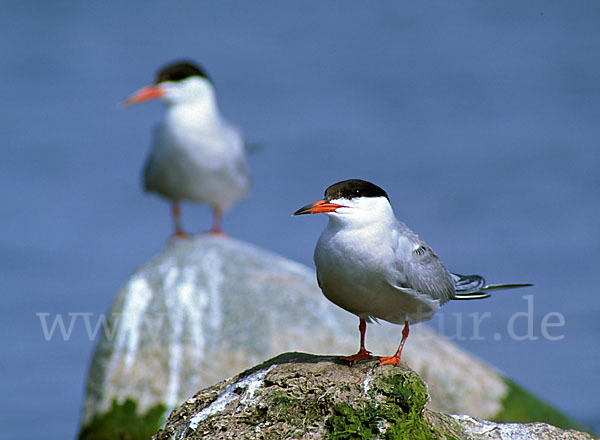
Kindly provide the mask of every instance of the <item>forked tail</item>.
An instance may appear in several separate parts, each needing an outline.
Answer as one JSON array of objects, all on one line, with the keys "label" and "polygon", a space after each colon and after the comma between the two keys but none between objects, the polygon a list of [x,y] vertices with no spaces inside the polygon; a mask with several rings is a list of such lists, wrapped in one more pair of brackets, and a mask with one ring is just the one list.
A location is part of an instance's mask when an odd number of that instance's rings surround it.
[{"label": "forked tail", "polygon": [[511,289],[531,286],[534,285],[529,283],[509,284],[498,284],[486,285],[486,281],[482,276],[476,275],[462,275],[454,273],[449,273],[454,280],[456,293],[454,299],[457,300],[465,300],[480,299],[490,297],[491,295],[490,291],[496,290]]}]

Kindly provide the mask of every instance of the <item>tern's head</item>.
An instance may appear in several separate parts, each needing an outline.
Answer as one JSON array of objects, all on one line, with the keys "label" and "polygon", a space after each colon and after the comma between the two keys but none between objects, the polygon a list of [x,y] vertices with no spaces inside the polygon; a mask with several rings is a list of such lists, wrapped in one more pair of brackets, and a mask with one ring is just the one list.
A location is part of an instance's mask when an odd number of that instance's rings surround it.
[{"label": "tern's head", "polygon": [[318,201],[305,206],[296,211],[293,215],[326,213],[331,220],[343,223],[351,223],[355,225],[378,222],[394,217],[388,196],[383,189],[367,181],[356,179],[351,179],[336,183],[327,188],[324,199]]},{"label": "tern's head", "polygon": [[192,102],[201,102],[206,99],[211,102],[214,98],[214,92],[212,82],[204,70],[200,67],[188,61],[180,61],[168,65],[162,68],[157,74],[154,84],[145,87],[136,92],[125,101],[125,104],[133,104],[159,98],[163,99],[167,105],[173,105]]}]

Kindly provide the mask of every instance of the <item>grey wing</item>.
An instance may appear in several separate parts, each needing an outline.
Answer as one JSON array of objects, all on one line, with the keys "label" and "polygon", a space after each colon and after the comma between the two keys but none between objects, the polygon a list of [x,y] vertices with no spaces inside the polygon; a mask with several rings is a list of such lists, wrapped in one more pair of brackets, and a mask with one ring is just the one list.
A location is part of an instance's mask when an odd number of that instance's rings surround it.
[{"label": "grey wing", "polygon": [[143,187],[145,191],[150,191],[149,184],[150,179],[154,172],[153,167],[154,169],[154,156],[150,155],[149,155],[146,159],[142,172],[142,181]]},{"label": "grey wing", "polygon": [[142,184],[145,191],[152,191],[152,187],[150,183],[156,171],[156,144],[158,143],[158,139],[160,135],[160,127],[156,125],[153,129],[153,136],[152,145],[148,154],[145,160],[142,171]]},{"label": "grey wing", "polygon": [[224,124],[227,130],[230,141],[230,145],[234,146],[233,154],[237,156],[234,166],[235,166],[235,175],[240,176],[244,181],[239,183],[244,186],[251,184],[250,183],[250,175],[249,168],[246,156],[246,148],[245,139],[242,131],[236,126],[224,120]]},{"label": "grey wing", "polygon": [[427,243],[402,223],[400,223],[399,240],[404,240],[404,246],[399,246],[397,253],[397,260],[403,275],[404,280],[400,280],[398,284],[405,288],[409,288],[437,300],[442,304],[455,297],[455,291],[454,282],[449,273],[443,265],[438,257]]}]

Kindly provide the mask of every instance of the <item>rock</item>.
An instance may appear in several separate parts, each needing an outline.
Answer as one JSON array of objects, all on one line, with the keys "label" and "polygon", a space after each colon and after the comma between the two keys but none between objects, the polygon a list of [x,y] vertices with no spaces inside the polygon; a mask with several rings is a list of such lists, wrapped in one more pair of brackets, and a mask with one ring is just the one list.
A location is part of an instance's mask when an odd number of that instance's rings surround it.
[{"label": "rock", "polygon": [[[159,408],[171,409],[197,391],[282,352],[299,350],[322,354],[352,354],[358,349],[358,319],[328,302],[318,288],[313,270],[267,251],[233,239],[205,235],[192,240],[178,240],[137,271],[116,296],[90,366],[83,409],[81,438],[93,438],[88,427],[102,425],[101,420],[129,419],[132,401],[141,417],[160,413]],[[436,334],[426,326],[418,325],[412,328],[402,359],[419,373],[429,385],[431,396],[430,408],[437,410],[499,420],[527,421],[531,408],[545,407],[535,398],[502,377],[493,369]],[[393,354],[400,339],[400,327],[385,324],[368,326],[367,347],[378,355]],[[506,402],[513,408],[520,407],[523,400],[529,403],[522,418],[514,418],[515,411],[507,413]],[[563,416],[547,405],[549,411],[535,420],[548,421]],[[159,426],[163,419],[157,418],[153,423]]]},{"label": "rock", "polygon": [[484,420],[476,419],[466,415],[451,415],[455,420],[459,422],[467,438],[475,440],[533,440],[537,439],[558,440],[583,440],[596,438],[589,434],[571,429],[566,430],[544,423],[529,423],[525,424],[511,423],[497,423]]},{"label": "rock", "polygon": [[415,372],[405,367],[377,367],[377,361],[363,362],[351,367],[333,356],[319,356],[300,353],[285,353],[243,373],[199,392],[171,413],[164,428],[154,436],[153,440],[208,439],[451,439],[587,439],[591,439],[591,435],[571,430],[565,431],[543,423],[521,424],[499,424],[464,416],[451,416],[425,408],[428,398],[427,387]]}]

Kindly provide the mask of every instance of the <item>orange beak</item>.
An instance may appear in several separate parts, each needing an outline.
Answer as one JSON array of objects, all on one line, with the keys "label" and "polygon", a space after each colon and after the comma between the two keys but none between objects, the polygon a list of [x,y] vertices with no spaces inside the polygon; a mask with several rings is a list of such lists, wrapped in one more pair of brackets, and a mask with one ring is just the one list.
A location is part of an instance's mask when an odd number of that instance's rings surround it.
[{"label": "orange beak", "polygon": [[129,105],[138,103],[162,97],[164,94],[164,90],[161,88],[154,85],[149,85],[139,90],[125,100],[124,103],[125,105]]},{"label": "orange beak", "polygon": [[311,214],[332,212],[336,211],[338,208],[345,207],[344,205],[334,204],[336,203],[330,203],[325,200],[321,200],[316,202],[315,202],[305,206],[296,211],[293,215]]}]

